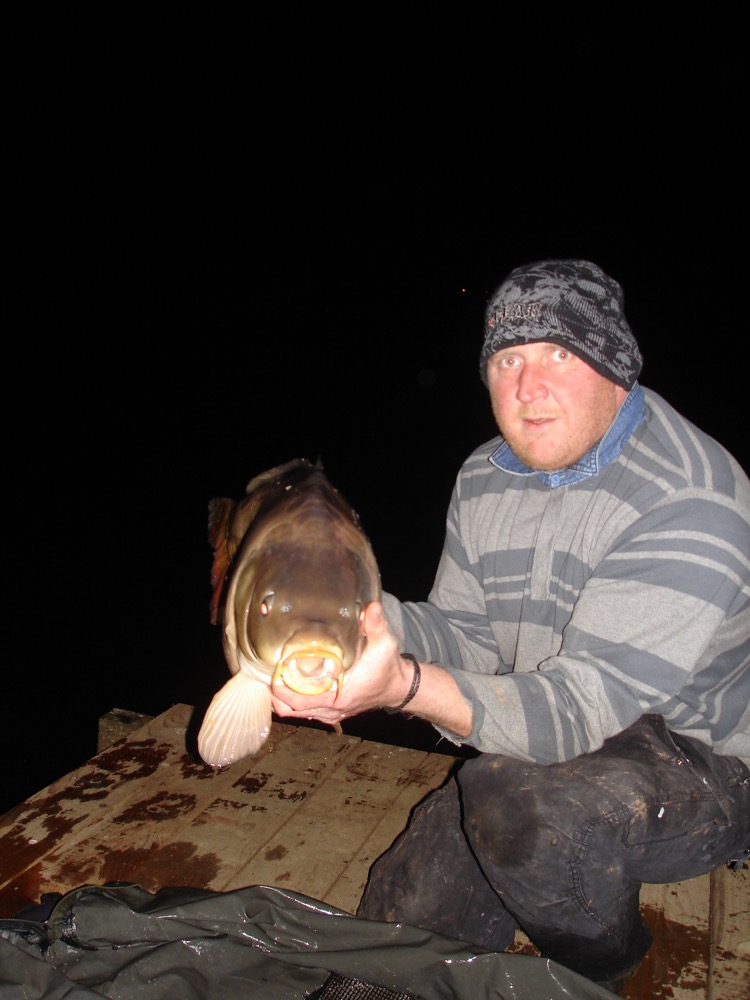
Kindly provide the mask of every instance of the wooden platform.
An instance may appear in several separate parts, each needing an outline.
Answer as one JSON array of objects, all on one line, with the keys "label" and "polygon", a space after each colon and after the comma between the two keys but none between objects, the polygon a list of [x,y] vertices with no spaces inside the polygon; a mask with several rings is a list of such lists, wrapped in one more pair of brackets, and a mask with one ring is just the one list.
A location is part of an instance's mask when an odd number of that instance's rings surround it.
[{"label": "wooden platform", "polygon": [[[412,806],[444,781],[455,761],[450,757],[277,722],[262,752],[218,773],[187,752],[194,725],[191,707],[179,704],[93,757],[88,763],[26,800],[0,818],[0,917],[12,916],[47,892],[64,892],[84,884],[133,880],[152,893],[165,886],[184,885],[222,890],[257,884],[274,885],[303,893],[354,913],[372,863],[406,825]],[[689,882],[643,887],[642,908],[655,937],[655,946],[623,994],[630,1000],[747,1000],[750,995],[750,872],[723,869]],[[533,946],[519,933],[513,950],[533,952]]]}]

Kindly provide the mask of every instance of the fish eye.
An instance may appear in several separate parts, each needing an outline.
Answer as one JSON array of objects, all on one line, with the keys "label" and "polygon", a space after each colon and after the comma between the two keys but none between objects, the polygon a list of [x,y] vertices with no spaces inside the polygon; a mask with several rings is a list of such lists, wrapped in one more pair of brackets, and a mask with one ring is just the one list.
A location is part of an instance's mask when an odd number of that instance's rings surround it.
[{"label": "fish eye", "polygon": [[353,606],[348,605],[342,606],[339,610],[340,616],[344,618],[356,617],[358,621],[362,621],[364,615],[364,611],[362,603],[358,601],[355,601]]}]

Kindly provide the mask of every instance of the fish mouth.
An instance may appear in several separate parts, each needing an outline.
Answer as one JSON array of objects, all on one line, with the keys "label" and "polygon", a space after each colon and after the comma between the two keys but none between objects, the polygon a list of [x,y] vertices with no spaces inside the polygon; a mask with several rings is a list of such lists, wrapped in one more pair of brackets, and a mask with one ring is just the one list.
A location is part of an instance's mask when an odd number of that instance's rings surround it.
[{"label": "fish mouth", "polygon": [[316,644],[309,647],[296,648],[278,662],[272,679],[272,687],[280,679],[292,690],[300,694],[313,695],[325,693],[335,685],[337,689],[337,697],[343,680],[344,666],[340,654],[332,649],[323,649]]}]

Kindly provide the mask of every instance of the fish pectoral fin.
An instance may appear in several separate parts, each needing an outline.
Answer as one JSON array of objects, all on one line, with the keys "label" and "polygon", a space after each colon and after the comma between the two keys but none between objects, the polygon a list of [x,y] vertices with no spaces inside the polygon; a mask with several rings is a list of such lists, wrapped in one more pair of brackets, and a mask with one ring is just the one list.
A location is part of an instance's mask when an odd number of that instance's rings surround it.
[{"label": "fish pectoral fin", "polygon": [[239,671],[215,695],[204,717],[198,736],[198,749],[201,757],[206,763],[216,767],[224,767],[258,751],[269,735],[272,717],[270,686]]}]

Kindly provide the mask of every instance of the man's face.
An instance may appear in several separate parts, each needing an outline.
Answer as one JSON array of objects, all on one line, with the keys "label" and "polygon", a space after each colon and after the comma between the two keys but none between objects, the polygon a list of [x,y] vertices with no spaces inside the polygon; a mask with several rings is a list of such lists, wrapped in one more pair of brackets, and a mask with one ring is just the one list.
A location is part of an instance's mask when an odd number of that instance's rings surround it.
[{"label": "man's face", "polygon": [[514,453],[531,468],[552,471],[570,466],[583,456],[605,433],[627,393],[625,389],[606,379],[568,349],[544,341],[503,348],[489,358],[487,376],[493,412],[501,433]]}]

